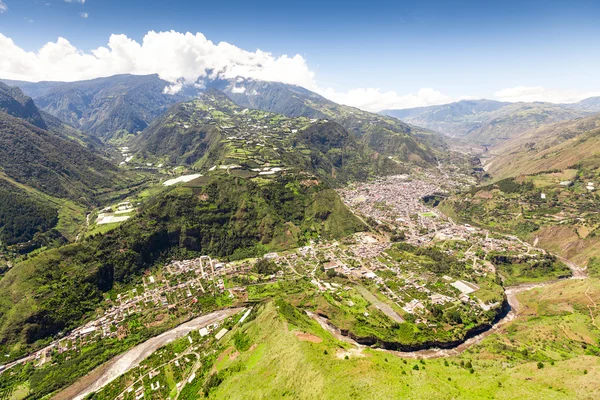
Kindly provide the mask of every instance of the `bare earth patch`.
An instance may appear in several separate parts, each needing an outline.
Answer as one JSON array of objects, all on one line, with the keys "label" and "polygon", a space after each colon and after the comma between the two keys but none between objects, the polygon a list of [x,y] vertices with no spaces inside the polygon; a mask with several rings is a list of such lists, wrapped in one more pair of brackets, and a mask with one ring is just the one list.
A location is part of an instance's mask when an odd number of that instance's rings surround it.
[{"label": "bare earth patch", "polygon": [[354,349],[343,350],[339,349],[335,356],[339,359],[345,359],[346,357],[350,358],[357,357],[362,357],[366,356],[362,353],[362,348],[352,348]]},{"label": "bare earth patch", "polygon": [[314,343],[321,343],[322,339],[320,337],[307,333],[298,331],[294,332],[294,333],[299,340],[302,341],[306,341]]}]

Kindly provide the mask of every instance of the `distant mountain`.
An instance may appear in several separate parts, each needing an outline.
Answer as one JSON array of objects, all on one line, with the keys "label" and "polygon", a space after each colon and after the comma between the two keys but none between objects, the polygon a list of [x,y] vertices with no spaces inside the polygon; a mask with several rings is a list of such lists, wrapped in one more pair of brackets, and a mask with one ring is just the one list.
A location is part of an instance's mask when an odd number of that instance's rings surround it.
[{"label": "distant mountain", "polygon": [[33,97],[37,105],[43,110],[75,127],[105,140],[128,133],[135,133],[144,129],[153,120],[165,111],[173,104],[193,97],[197,90],[188,88],[177,95],[166,94],[164,89],[172,84],[154,75],[137,76],[133,75],[118,75],[110,77],[76,82],[42,82],[36,83],[17,81],[3,81],[9,84],[20,87],[25,93]]},{"label": "distant mountain", "polygon": [[305,117],[289,118],[276,113],[241,108],[220,91],[211,89],[196,100],[175,105],[135,139],[133,148],[137,150],[136,156],[144,162],[166,163],[172,165],[186,165],[201,171],[232,166],[236,173],[256,176],[273,168],[309,172],[333,184],[341,183],[350,180],[365,179],[376,174],[405,172],[405,166],[401,163],[376,153],[337,123],[325,120],[311,119]]},{"label": "distant mountain", "polygon": [[528,130],[556,122],[573,119],[588,115],[588,111],[581,109],[548,103],[506,103],[489,100],[465,100],[444,105],[402,110],[386,110],[381,113],[399,118],[408,123],[434,130],[455,138],[463,138],[474,143],[490,145],[497,145]]},{"label": "distant mountain", "polygon": [[341,125],[362,142],[374,150],[381,154],[395,157],[399,161],[416,165],[429,166],[434,165],[436,156],[447,150],[444,140],[437,134],[428,130],[411,126],[397,119],[367,112],[356,108],[335,103],[315,93],[301,87],[280,83],[238,78],[233,80],[211,82],[209,86],[218,88],[228,95],[235,103],[243,107],[252,108],[282,114],[289,117],[303,117],[325,119],[333,121]]},{"label": "distant mountain", "polygon": [[571,108],[581,110],[593,112],[600,112],[600,97],[590,97],[592,98],[585,99],[576,103],[566,104],[562,105],[567,108]]},{"label": "distant mountain", "polygon": [[545,126],[525,132],[521,135],[506,142],[494,149],[496,154],[486,166],[486,170],[495,178],[501,178],[552,170],[562,170],[578,164],[589,164],[588,168],[596,169],[600,167],[600,159],[598,155],[600,151],[600,113],[592,116],[571,121],[566,121]]},{"label": "distant mountain", "polygon": [[172,84],[154,75],[141,76],[127,75],[119,75],[111,77],[70,83],[58,82],[42,82],[36,83],[13,81],[4,81],[18,86],[34,98],[40,108],[71,125],[105,141],[128,138],[127,134],[134,134],[144,129],[172,105],[195,97],[206,88],[215,88],[223,91],[236,103],[242,107],[272,112],[291,117],[306,117],[314,119],[327,119],[338,123],[361,141],[380,154],[396,157],[397,161],[423,166],[434,166],[436,157],[447,150],[444,140],[437,134],[426,129],[413,127],[396,119],[363,111],[359,109],[334,103],[315,93],[297,86],[274,82],[268,82],[246,79],[216,80],[201,82],[192,87],[186,86],[176,94],[166,94],[164,89]]},{"label": "distant mountain", "polygon": [[422,114],[427,116],[430,121],[442,124],[454,121],[459,121],[465,118],[485,112],[490,112],[495,111],[503,107],[512,104],[507,102],[503,102],[481,99],[483,100],[463,100],[458,102],[437,106],[431,106],[394,110],[384,110],[379,113],[401,119],[406,119],[418,116]]}]

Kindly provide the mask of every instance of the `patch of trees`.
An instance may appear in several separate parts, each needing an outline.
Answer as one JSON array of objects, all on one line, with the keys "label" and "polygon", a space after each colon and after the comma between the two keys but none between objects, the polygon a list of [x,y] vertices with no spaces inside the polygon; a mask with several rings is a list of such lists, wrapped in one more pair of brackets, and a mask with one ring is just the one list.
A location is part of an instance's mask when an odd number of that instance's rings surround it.
[{"label": "patch of trees", "polygon": [[0,242],[8,245],[12,245],[32,240],[37,233],[46,231],[55,226],[58,221],[57,209],[45,202],[35,199],[24,191],[14,186],[3,180],[0,180]]},{"label": "patch of trees", "polygon": [[393,248],[405,252],[411,253],[417,256],[423,256],[428,258],[430,262],[424,262],[421,265],[437,275],[450,275],[461,276],[467,268],[465,264],[459,261],[452,256],[447,254],[435,247],[419,247],[406,243],[396,243]]},{"label": "patch of trees", "polygon": [[264,275],[270,275],[274,274],[280,270],[279,266],[273,261],[265,258],[260,258],[255,264],[253,268],[257,273]]}]

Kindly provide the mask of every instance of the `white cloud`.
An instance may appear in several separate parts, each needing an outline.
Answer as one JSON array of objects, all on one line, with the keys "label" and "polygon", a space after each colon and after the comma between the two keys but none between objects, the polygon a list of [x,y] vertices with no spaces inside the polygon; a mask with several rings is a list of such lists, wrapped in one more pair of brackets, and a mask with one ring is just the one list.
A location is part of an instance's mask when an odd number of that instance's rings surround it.
[{"label": "white cloud", "polygon": [[176,82],[171,85],[164,88],[163,93],[165,94],[174,95],[180,92],[183,88],[184,84],[181,82]]},{"label": "white cloud", "polygon": [[83,12],[79,14],[81,18],[87,19],[89,16],[90,15],[86,12]]},{"label": "white cloud", "polygon": [[334,101],[372,111],[393,108],[403,108],[446,103],[453,99],[433,89],[421,89],[417,92],[402,95],[395,92],[369,88],[354,89],[347,92],[337,92],[332,89],[320,88],[315,79],[315,74],[302,56],[275,55],[261,50],[250,52],[225,42],[215,44],[200,33],[158,32],[151,31],[146,34],[140,43],[124,35],[111,35],[107,45],[88,52],[75,48],[65,37],[46,44],[36,52],[29,52],[22,49],[9,38],[0,34],[0,78],[33,81],[49,80],[70,81],[82,80],[125,73],[138,74],[156,74],[173,84],[165,88],[165,93],[176,94],[186,85],[202,85],[204,78],[231,78],[240,77],[294,84],[317,92]]},{"label": "white cloud", "polygon": [[6,4],[3,0],[0,0],[0,14],[4,13],[8,11],[8,6]]},{"label": "white cloud", "polygon": [[86,0],[65,0],[65,2],[70,3],[74,3],[85,4]]},{"label": "white cloud", "polygon": [[215,44],[200,33],[156,32],[150,31],[140,43],[123,35],[111,35],[107,45],[88,52],[77,49],[66,38],[60,38],[55,42],[49,42],[36,52],[27,52],[15,44],[12,39],[0,34],[0,76],[9,79],[20,79],[33,81],[52,80],[74,81],[123,73],[140,74],[158,73],[162,78],[174,83],[180,80],[186,84],[193,84],[200,78],[214,77],[233,78],[237,76],[257,79],[278,81],[308,87],[315,87],[314,74],[309,68],[304,58],[299,55],[291,57],[284,55],[276,57],[270,53],[259,50],[252,53],[225,42]]},{"label": "white cloud", "polygon": [[240,87],[234,86],[231,90],[232,93],[236,93],[239,94],[244,93],[246,92],[246,88],[243,86]]},{"label": "white cloud", "polygon": [[505,88],[494,93],[494,98],[502,101],[515,102],[537,102],[566,103],[577,102],[590,97],[600,96],[600,92],[583,92],[567,90],[559,90],[549,89],[542,86],[529,87],[525,86],[518,86],[511,88]]}]

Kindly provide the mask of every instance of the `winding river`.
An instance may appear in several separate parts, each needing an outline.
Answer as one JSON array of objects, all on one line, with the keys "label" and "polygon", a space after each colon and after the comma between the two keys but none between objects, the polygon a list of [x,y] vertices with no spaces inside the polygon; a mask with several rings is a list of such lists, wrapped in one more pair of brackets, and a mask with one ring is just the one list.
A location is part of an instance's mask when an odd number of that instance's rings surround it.
[{"label": "winding river", "polygon": [[[504,311],[500,318],[496,321],[487,329],[468,338],[455,345],[443,349],[434,347],[420,350],[408,351],[400,351],[377,348],[378,351],[382,351],[396,355],[404,358],[421,359],[426,359],[447,357],[459,355],[471,347],[482,342],[488,336],[494,333],[502,327],[516,318],[519,312],[519,303],[517,299],[517,294],[530,290],[547,286],[559,282],[560,280],[547,281],[549,282],[525,284],[506,288],[505,292],[507,299],[508,309]],[[352,344],[360,349],[368,348],[370,347],[359,343],[347,335],[345,335],[326,318],[311,312],[306,312],[310,317],[314,319],[326,330],[332,334],[339,340]],[[573,273],[572,277],[566,279],[583,279],[588,278],[584,270],[571,262],[565,262],[571,269]]]}]

